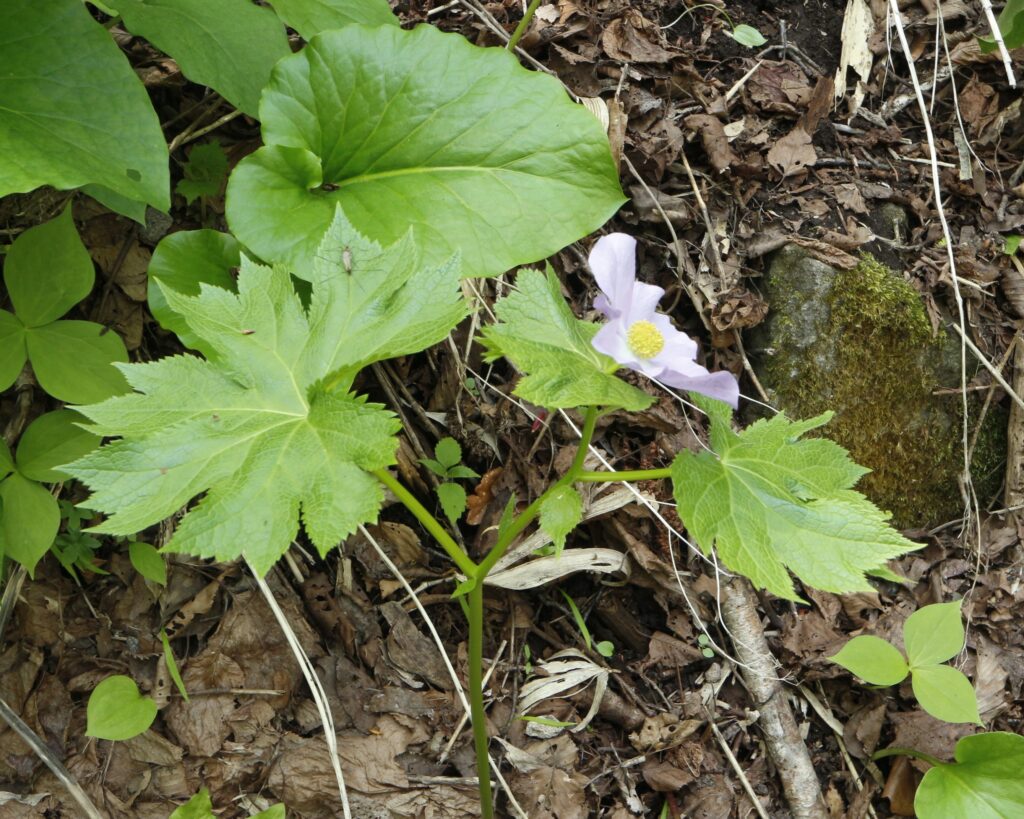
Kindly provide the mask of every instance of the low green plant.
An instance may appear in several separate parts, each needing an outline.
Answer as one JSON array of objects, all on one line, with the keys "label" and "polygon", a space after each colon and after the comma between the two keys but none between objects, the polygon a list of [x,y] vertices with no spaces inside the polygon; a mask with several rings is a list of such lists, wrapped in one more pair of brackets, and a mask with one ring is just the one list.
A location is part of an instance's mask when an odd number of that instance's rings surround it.
[{"label": "low green plant", "polygon": [[462,464],[462,448],[452,437],[445,437],[440,440],[435,448],[434,459],[421,459],[420,463],[443,480],[436,490],[441,507],[449,521],[454,526],[465,511],[467,499],[465,489],[454,481],[481,477],[475,471]]},{"label": "low green plant", "polygon": [[[1000,33],[1006,48],[1012,50],[1024,45],[1024,0],[1008,0],[1000,13],[997,21]],[[979,42],[982,53],[990,53],[998,49],[998,45],[993,37],[980,37]]]},{"label": "low green plant", "polygon": [[710,9],[714,14],[723,16],[729,27],[725,33],[741,45],[750,48],[758,47],[764,45],[767,41],[758,29],[747,24],[734,24],[732,19],[724,9],[717,5],[709,3],[703,3],[688,7],[685,11],[664,28],[669,28],[682,20],[688,15],[700,9]]},{"label": "low green plant", "polygon": [[92,291],[95,275],[92,261],[79,236],[72,219],[71,209],[68,205],[56,218],[22,232],[9,248],[4,264],[3,277],[14,313],[0,309],[0,391],[12,385],[28,361],[41,388],[59,400],[70,403],[93,403],[127,389],[127,383],[111,363],[128,361],[127,351],[119,335],[94,322],[60,319]]},{"label": "low green plant", "polygon": [[101,440],[78,425],[84,418],[73,410],[63,409],[41,415],[30,424],[21,437],[13,457],[5,442],[0,438],[0,557],[16,561],[32,575],[38,562],[55,543],[60,526],[62,507],[45,484],[56,484],[71,479],[57,467],[83,456],[97,447]]},{"label": "low green plant", "polygon": [[187,160],[182,167],[183,177],[176,185],[175,191],[185,198],[187,204],[191,205],[195,200],[199,199],[202,222],[206,224],[206,205],[208,199],[220,195],[226,183],[228,172],[228,159],[224,150],[216,140],[193,147]]},{"label": "low green plant", "polygon": [[[168,819],[216,819],[217,815],[213,810],[212,802],[208,790],[204,787],[186,803],[180,806],[169,815]],[[286,819],[285,804],[277,804],[251,816],[250,819]]]},{"label": "low green plant", "polygon": [[975,693],[971,683],[961,671],[944,663],[963,650],[965,638],[960,601],[926,606],[911,614],[906,621],[903,634],[906,656],[887,641],[871,635],[860,635],[850,640],[831,660],[873,685],[890,686],[901,682],[910,674],[915,696],[922,707],[937,719],[954,723],[967,722],[981,724]]},{"label": "low green plant", "polygon": [[587,650],[594,649],[602,656],[607,658],[613,656],[614,652],[614,644],[610,641],[605,640],[593,644],[591,634],[587,625],[577,605],[570,595],[563,590],[560,590],[568,605],[572,614],[574,620],[584,640]]},{"label": "low green plant", "polygon": [[90,510],[77,506],[62,499],[59,503],[65,531],[57,535],[50,549],[64,569],[78,582],[79,578],[76,570],[96,574],[109,574],[94,563],[94,554],[102,546],[98,539],[82,531],[83,522],[87,523],[96,515]]}]

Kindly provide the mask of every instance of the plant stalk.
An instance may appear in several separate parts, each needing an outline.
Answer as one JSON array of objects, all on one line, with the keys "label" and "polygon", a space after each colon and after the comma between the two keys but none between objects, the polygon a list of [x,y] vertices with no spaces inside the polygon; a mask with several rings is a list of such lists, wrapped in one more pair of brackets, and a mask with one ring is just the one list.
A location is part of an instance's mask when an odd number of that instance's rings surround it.
[{"label": "plant stalk", "polygon": [[486,715],[483,698],[483,599],[484,587],[481,579],[468,594],[469,617],[468,662],[469,684],[469,696],[481,809],[482,819],[493,819],[493,800],[491,788],[488,752],[489,740]]},{"label": "plant stalk", "polygon": [[642,470],[630,470],[614,472],[600,472],[582,471],[576,475],[575,480],[582,482],[600,483],[605,482],[631,482],[662,479],[671,477],[671,467]]},{"label": "plant stalk", "polygon": [[507,44],[506,49],[510,51],[514,51],[519,41],[525,32],[536,11],[540,4],[540,0],[532,0],[524,15],[511,36]]},{"label": "plant stalk", "polygon": [[914,758],[928,763],[934,766],[940,766],[946,764],[935,757],[924,752],[909,748],[895,747],[891,747],[874,753],[871,758],[874,761],[887,757],[899,755]]},{"label": "plant stalk", "polygon": [[461,571],[469,577],[475,577],[478,571],[477,566],[459,546],[430,512],[395,478],[384,468],[372,472],[377,479],[381,481],[416,518],[445,550]]}]

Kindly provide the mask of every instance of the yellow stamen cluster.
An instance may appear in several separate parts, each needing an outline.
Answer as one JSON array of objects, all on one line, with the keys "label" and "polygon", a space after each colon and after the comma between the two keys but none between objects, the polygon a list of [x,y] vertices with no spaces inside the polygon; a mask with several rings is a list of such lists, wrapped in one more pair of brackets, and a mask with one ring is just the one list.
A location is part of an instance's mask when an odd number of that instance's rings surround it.
[{"label": "yellow stamen cluster", "polygon": [[645,359],[653,358],[661,352],[665,344],[665,339],[659,330],[652,322],[644,320],[635,322],[630,326],[627,332],[627,343],[629,348],[638,358]]}]

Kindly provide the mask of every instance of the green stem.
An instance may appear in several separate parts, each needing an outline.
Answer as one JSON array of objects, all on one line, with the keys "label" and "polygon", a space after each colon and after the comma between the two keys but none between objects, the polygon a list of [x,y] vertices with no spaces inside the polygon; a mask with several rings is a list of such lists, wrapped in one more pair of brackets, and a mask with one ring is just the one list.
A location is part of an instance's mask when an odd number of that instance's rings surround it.
[{"label": "green stem", "polygon": [[491,568],[499,561],[513,541],[533,520],[539,513],[544,502],[553,492],[561,487],[574,482],[583,471],[582,466],[592,439],[598,416],[597,407],[587,407],[580,441],[573,462],[565,474],[553,484],[521,513],[513,521],[501,534],[498,541],[477,567],[476,577],[479,583],[483,582]]},{"label": "green stem", "polygon": [[507,44],[506,49],[513,52],[519,41],[525,32],[536,11],[540,4],[540,0],[532,0],[521,20],[514,31]]},{"label": "green stem", "polygon": [[371,473],[379,480],[399,499],[445,550],[461,571],[469,577],[475,577],[478,573],[478,567],[466,554],[429,511],[395,478],[386,469],[379,469]]},{"label": "green stem", "polygon": [[483,583],[479,581],[468,594],[469,616],[468,662],[469,682],[469,694],[476,761],[481,812],[483,819],[493,819],[493,809],[488,752],[489,740],[483,696],[483,600],[484,588]]},{"label": "green stem", "polygon": [[938,766],[946,764],[935,757],[923,752],[912,749],[896,747],[891,747],[874,753],[871,757],[873,761],[883,758],[896,755],[912,757],[929,763],[934,766]]},{"label": "green stem", "polygon": [[580,482],[591,482],[595,483],[608,482],[631,482],[662,479],[671,477],[671,469],[666,467],[657,469],[637,470],[631,470],[615,472],[600,472],[582,471],[574,478]]}]

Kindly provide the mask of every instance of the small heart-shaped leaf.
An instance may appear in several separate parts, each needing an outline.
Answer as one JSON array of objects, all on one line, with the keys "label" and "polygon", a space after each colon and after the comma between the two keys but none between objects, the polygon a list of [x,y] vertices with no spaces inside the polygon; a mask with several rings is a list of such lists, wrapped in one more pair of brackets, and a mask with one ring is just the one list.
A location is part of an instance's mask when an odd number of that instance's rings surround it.
[{"label": "small heart-shaped leaf", "polygon": [[87,736],[110,740],[126,740],[144,733],[154,721],[157,713],[157,705],[152,699],[142,696],[133,679],[123,675],[116,675],[107,678],[98,684],[90,696],[87,708]]}]

